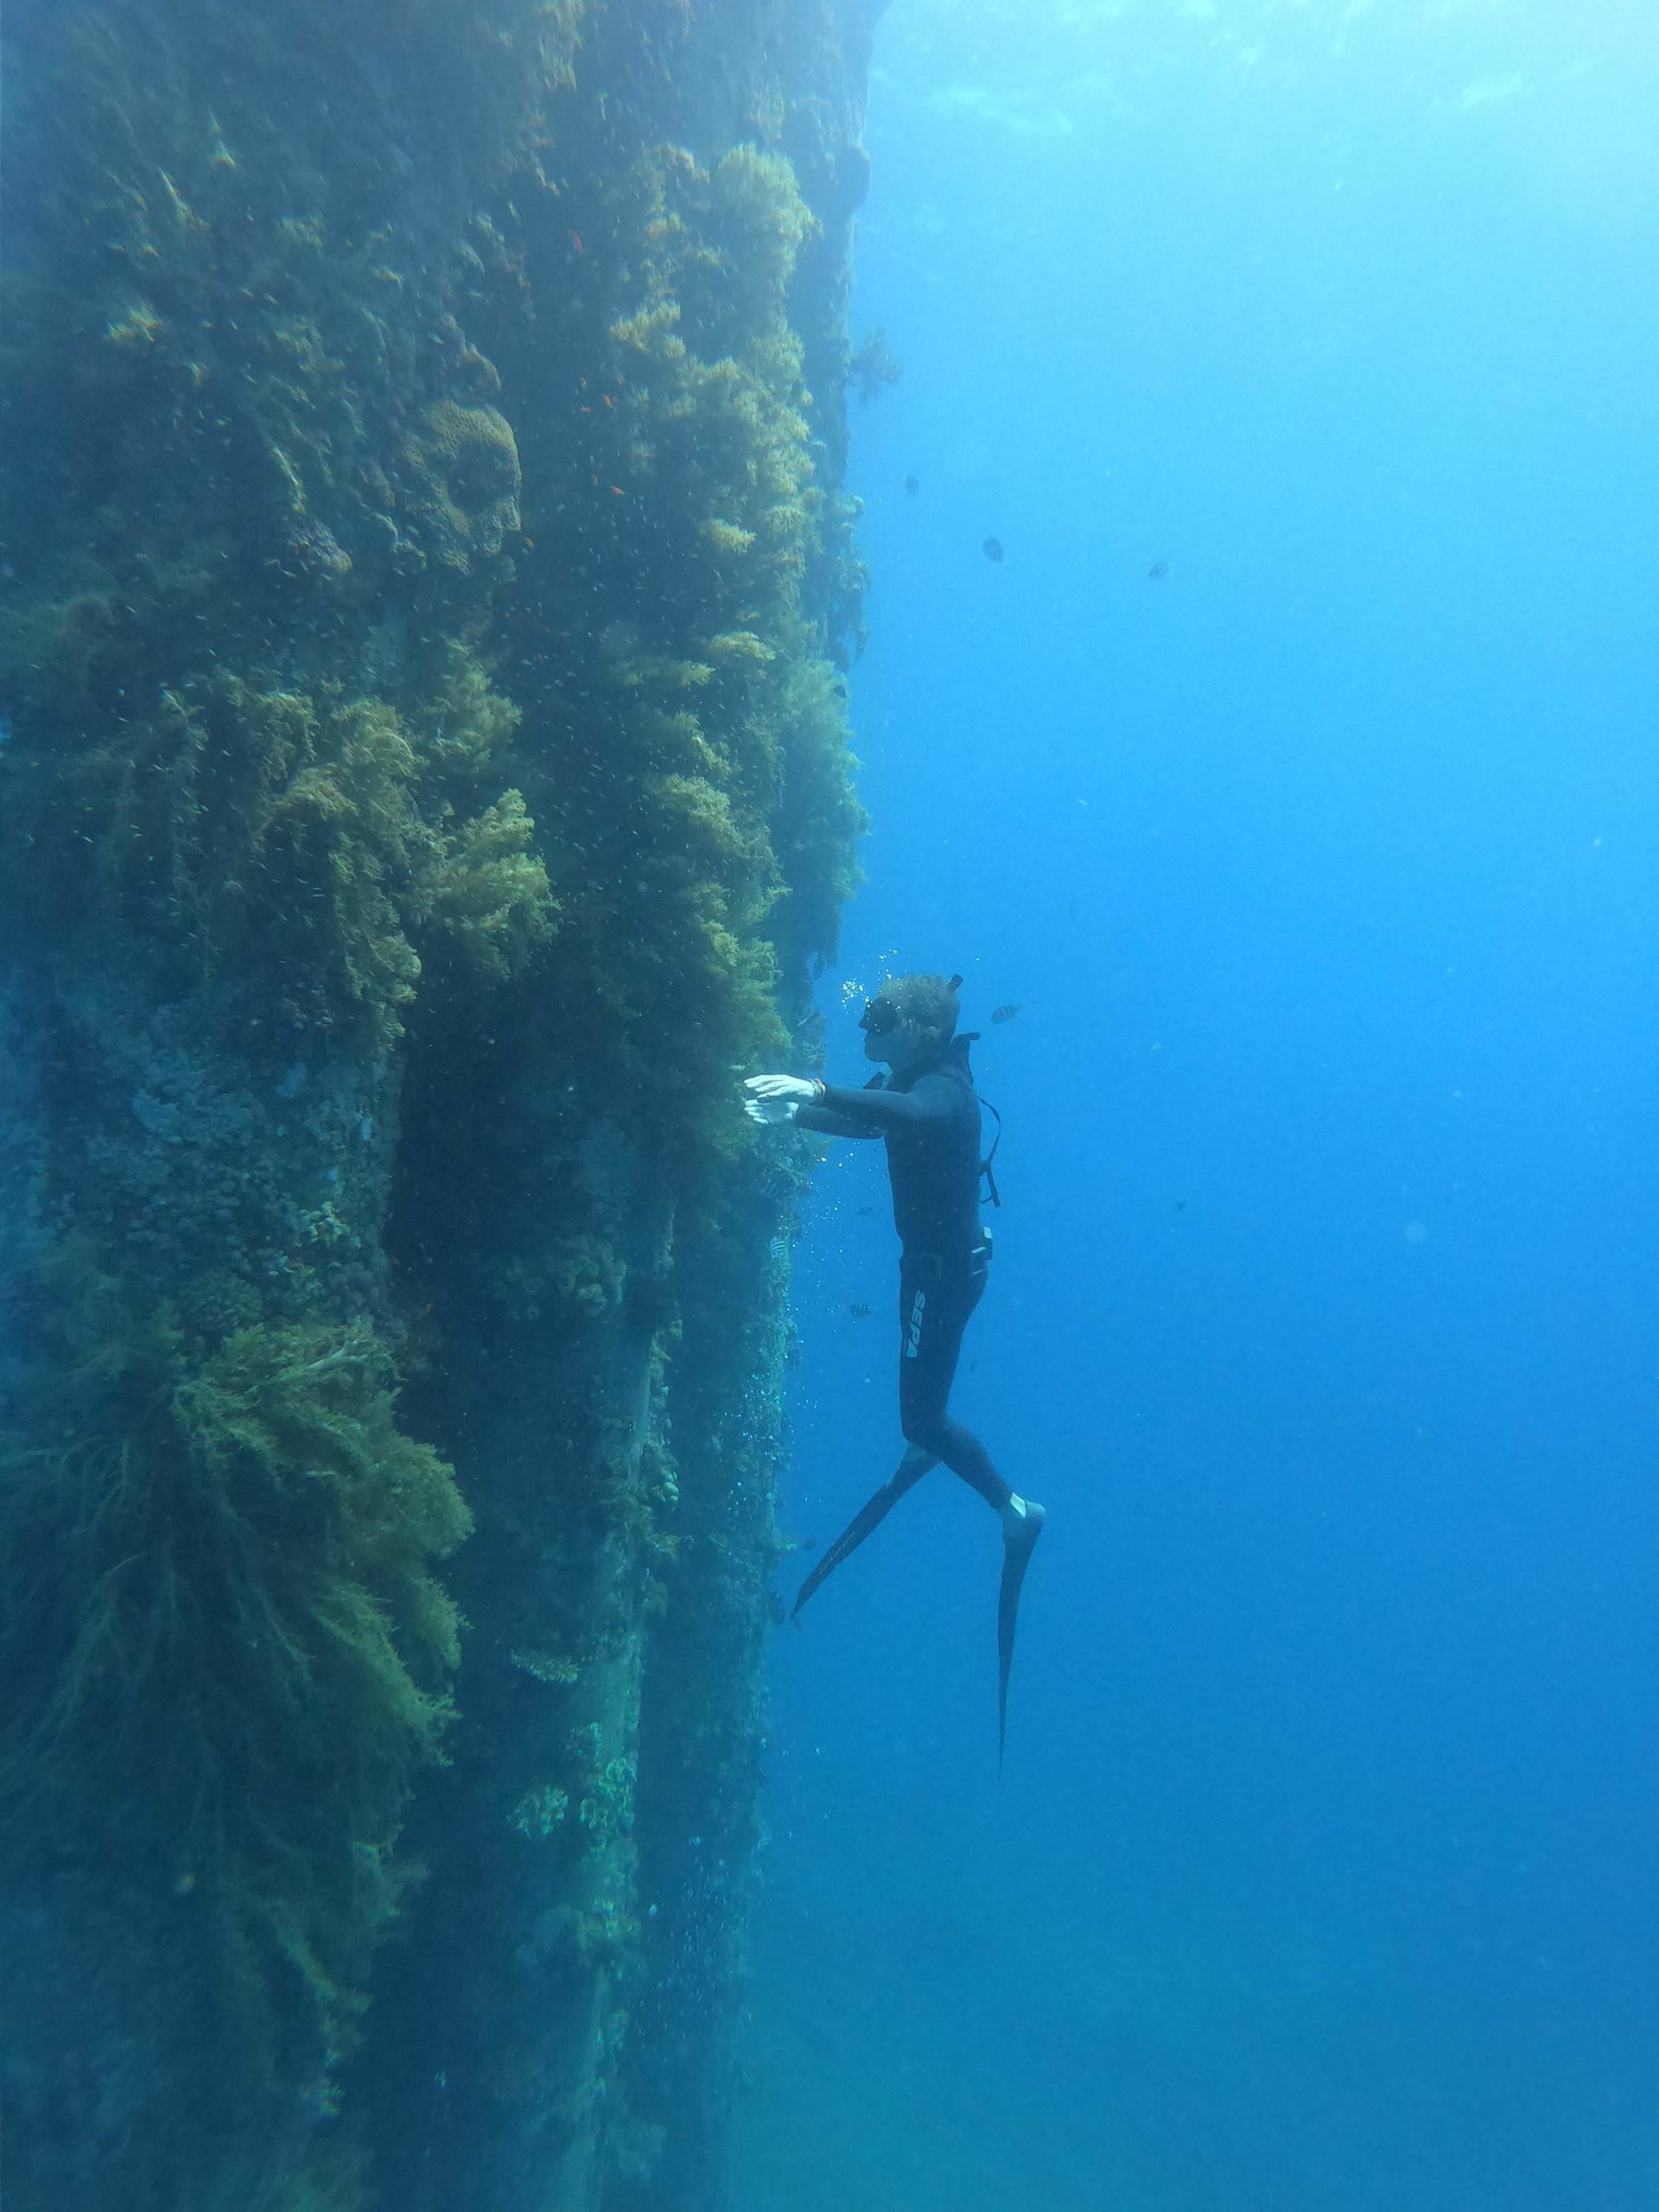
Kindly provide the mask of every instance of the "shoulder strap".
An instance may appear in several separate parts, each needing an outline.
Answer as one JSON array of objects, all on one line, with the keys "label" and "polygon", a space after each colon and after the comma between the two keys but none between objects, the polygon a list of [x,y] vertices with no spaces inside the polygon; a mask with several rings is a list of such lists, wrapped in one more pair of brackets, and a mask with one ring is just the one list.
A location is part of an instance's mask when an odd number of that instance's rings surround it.
[{"label": "shoulder strap", "polygon": [[976,1093],[979,1104],[992,1116],[996,1123],[996,1133],[988,1152],[980,1164],[980,1174],[984,1179],[989,1200],[994,1208],[1000,1210],[1001,1201],[994,1172],[994,1159],[1002,1135],[1002,1121],[998,1109]]}]

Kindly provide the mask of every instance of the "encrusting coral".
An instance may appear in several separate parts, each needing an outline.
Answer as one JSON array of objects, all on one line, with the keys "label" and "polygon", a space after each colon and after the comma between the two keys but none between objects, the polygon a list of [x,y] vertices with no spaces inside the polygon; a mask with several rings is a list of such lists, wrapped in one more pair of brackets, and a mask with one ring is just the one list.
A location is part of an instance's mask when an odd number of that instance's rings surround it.
[{"label": "encrusting coral", "polygon": [[496,409],[445,398],[428,407],[402,451],[413,487],[409,503],[418,529],[431,545],[431,556],[451,567],[466,571],[500,552],[507,534],[519,527],[520,468],[512,427]]},{"label": "encrusting coral", "polygon": [[[653,1647],[685,1662],[673,1786],[705,1764],[743,1793],[752,1687],[710,1728],[700,1605],[760,1633],[789,1168],[742,1166],[736,1077],[788,1051],[810,964],[830,951],[860,826],[833,632],[859,578],[821,438],[842,391],[809,392],[791,291],[820,235],[787,161],[730,135],[781,130],[778,53],[748,12],[450,0],[403,9],[394,40],[370,0],[90,2],[64,16],[60,74],[34,90],[25,229],[0,347],[14,435],[0,455],[8,742],[0,747],[0,910],[50,1094],[27,1238],[52,1243],[0,1445],[0,1605],[8,1865],[29,1876],[49,1852],[113,1917],[138,1859],[133,1974],[188,1924],[214,2008],[134,2083],[136,2119],[106,2183],[137,2208],[237,2201],[234,2158],[259,2162],[276,2210],[485,2193],[594,2202],[606,2159],[650,2164],[616,2087],[646,1943],[635,1878],[639,1687]],[[417,1775],[442,1755],[459,1624],[439,1568],[470,1521],[449,1466],[398,1425],[399,1366],[428,1432],[461,1459],[480,1534],[447,1571],[473,1613],[454,1772],[426,1835],[399,1838]],[[349,2081],[346,2125],[317,2128],[361,2029],[374,1952],[410,1889],[418,1840],[435,1875],[381,1973],[412,1961],[444,2001],[389,2009]],[[682,1255],[734,1219],[744,1258],[671,1357]],[[370,2061],[426,2033],[455,2045],[386,2103]],[[236,2109],[240,2143],[155,2155],[167,2129],[207,2108]],[[408,2127],[453,2065],[443,2136]],[[250,2124],[236,2100],[252,2064],[277,2117]],[[626,69],[640,105],[610,98],[599,54]],[[683,1953],[687,2015],[712,1983]],[[529,2126],[546,2153],[534,2184],[518,2156]],[[635,74],[660,49],[673,85]]]}]

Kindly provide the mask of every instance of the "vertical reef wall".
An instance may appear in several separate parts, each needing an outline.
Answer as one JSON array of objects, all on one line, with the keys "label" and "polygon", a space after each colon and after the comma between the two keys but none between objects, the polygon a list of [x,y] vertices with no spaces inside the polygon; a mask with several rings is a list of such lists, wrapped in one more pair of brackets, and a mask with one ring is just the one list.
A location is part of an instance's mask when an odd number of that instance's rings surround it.
[{"label": "vertical reef wall", "polygon": [[859,118],[874,0],[13,0],[5,60],[5,310],[0,330],[0,2074],[8,2212],[321,2212],[381,2203],[402,2212],[715,2212],[757,1806],[790,1227],[799,1162],[745,1145],[736,1078],[798,1048],[811,966],[832,947],[857,833],[841,675],[862,583],[842,498],[848,256],[865,175]]}]

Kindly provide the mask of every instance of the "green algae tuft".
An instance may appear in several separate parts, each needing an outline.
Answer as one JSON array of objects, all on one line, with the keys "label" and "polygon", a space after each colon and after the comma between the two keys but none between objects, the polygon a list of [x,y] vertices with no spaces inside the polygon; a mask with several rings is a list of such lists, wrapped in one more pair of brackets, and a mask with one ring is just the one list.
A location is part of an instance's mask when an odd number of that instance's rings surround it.
[{"label": "green algae tuft", "polygon": [[442,852],[427,883],[427,913],[433,926],[447,933],[466,967],[486,979],[502,982],[521,971],[534,950],[552,935],[556,911],[544,861],[533,849],[534,827],[521,792],[511,790],[442,841]]},{"label": "green algae tuft", "polygon": [[8,1551],[38,1562],[29,1592],[11,1592],[0,1634],[11,1692],[1,1739],[13,1813],[53,1833],[103,1836],[102,1851],[121,1856],[123,1832],[167,1838],[175,1885],[219,1922],[224,2004],[272,2074],[327,2078],[353,2046],[372,1958],[413,1874],[397,1846],[415,1774],[440,1756],[458,1646],[458,1617],[434,1569],[471,1527],[448,1465],[397,1427],[391,1360],[367,1327],[253,1326],[196,1359],[166,1311],[135,1301],[78,1246],[55,1254],[43,1285],[54,1321],[37,1355],[39,1386],[0,1446],[0,1516]]}]

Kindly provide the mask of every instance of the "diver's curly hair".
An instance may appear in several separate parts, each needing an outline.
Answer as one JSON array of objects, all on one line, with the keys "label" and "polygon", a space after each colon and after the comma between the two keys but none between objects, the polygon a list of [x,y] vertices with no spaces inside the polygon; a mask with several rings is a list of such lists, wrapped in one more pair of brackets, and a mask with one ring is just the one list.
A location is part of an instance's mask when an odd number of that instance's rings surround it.
[{"label": "diver's curly hair", "polygon": [[876,1001],[893,1006],[899,1019],[934,1035],[941,1044],[954,1036],[958,1019],[957,986],[939,975],[910,973],[886,981],[876,995]]}]

